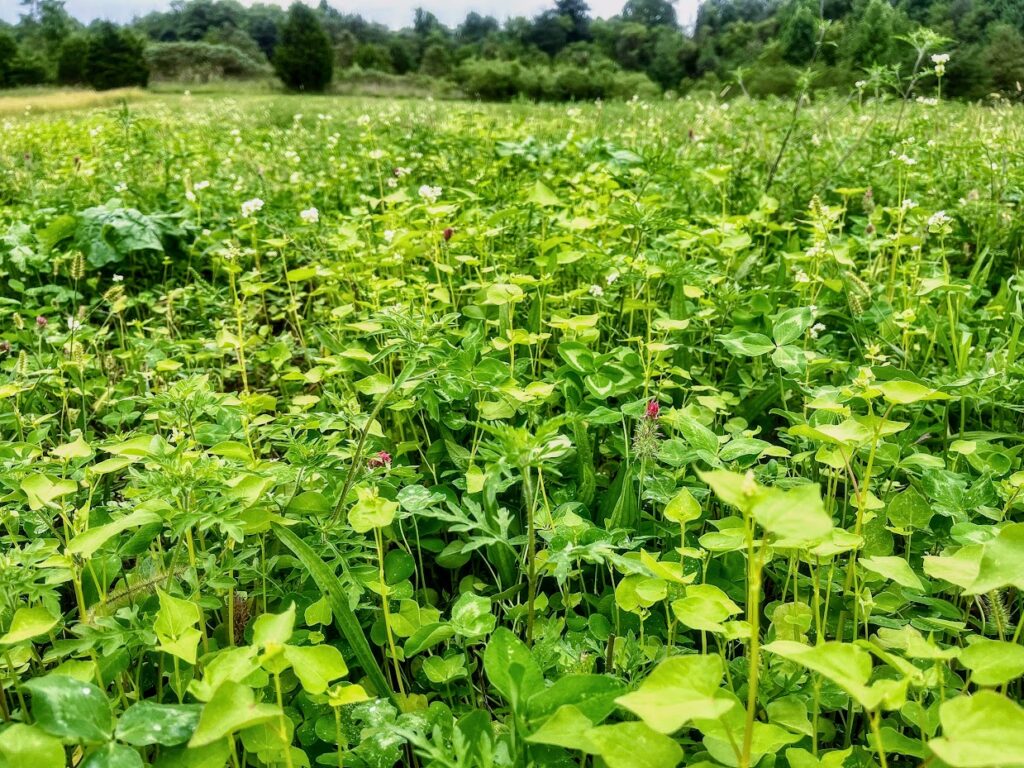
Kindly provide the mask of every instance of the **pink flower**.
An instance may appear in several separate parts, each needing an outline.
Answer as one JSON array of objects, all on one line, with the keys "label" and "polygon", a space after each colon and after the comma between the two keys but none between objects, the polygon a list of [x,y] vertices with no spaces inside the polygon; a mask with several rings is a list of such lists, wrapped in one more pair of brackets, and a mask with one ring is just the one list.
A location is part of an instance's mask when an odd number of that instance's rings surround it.
[{"label": "pink flower", "polygon": [[35,321],[38,328],[45,328],[48,324],[48,319],[41,315],[36,317]]},{"label": "pink flower", "polygon": [[392,456],[386,451],[380,451],[368,461],[368,467],[371,469],[382,468],[382,467],[390,469],[392,462]]},{"label": "pink flower", "polygon": [[452,227],[448,227],[443,230],[442,234],[444,241],[448,241],[453,237],[454,231]]},{"label": "pink flower", "polygon": [[647,405],[645,413],[645,419],[654,420],[658,418],[660,414],[660,405],[657,401],[652,399]]}]

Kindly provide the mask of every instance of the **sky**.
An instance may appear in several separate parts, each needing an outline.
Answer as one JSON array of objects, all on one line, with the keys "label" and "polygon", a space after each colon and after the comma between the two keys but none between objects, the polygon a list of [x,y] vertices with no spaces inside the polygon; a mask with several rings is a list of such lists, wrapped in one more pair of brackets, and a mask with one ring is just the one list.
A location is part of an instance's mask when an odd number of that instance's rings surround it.
[{"label": "sky", "polygon": [[[446,25],[455,26],[463,20],[468,12],[473,11],[503,19],[509,16],[531,16],[552,6],[553,2],[542,0],[371,0],[329,0],[332,6],[343,12],[358,13],[367,19],[385,24],[395,29],[411,25],[414,8],[421,6],[431,11]],[[99,18],[123,22],[153,10],[167,10],[171,0],[66,0],[66,9],[71,15],[84,22]],[[608,17],[619,13],[625,0],[588,0],[593,17]],[[690,24],[695,16],[699,0],[677,0],[677,13],[682,24]],[[12,22],[17,20],[20,8],[19,0],[0,0],[0,19]],[[265,0],[285,7],[291,0]],[[317,0],[303,0],[314,6]],[[251,4],[251,0],[241,0],[245,4]]]}]

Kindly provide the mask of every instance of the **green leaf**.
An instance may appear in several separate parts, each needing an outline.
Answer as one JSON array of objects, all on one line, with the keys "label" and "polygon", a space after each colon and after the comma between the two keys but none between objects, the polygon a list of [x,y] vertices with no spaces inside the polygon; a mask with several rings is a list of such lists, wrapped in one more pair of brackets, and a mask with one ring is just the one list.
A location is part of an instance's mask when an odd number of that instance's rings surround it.
[{"label": "green leaf", "polygon": [[691,521],[698,519],[701,515],[701,508],[698,502],[687,489],[683,487],[667,504],[664,511],[664,516],[682,526]]},{"label": "green leaf", "polygon": [[608,768],[674,768],[683,759],[683,750],[675,741],[641,722],[624,722],[611,725],[603,725],[592,729],[586,733],[587,740],[604,761]]},{"label": "green leaf", "polygon": [[776,641],[763,646],[765,650],[795,662],[827,678],[852,696],[864,709],[893,708],[900,705],[900,686],[894,686],[895,681],[882,679],[872,686],[867,685],[874,666],[870,654],[859,646],[838,641],[827,641],[814,646],[792,641]]},{"label": "green leaf", "polygon": [[594,723],[576,707],[571,705],[564,705],[559,708],[543,725],[525,740],[534,743],[547,744],[577,751],[581,751],[591,754],[597,753],[598,747],[589,739],[588,732],[594,728]]},{"label": "green leaf", "polygon": [[31,766],[31,768],[65,768],[66,764],[65,750],[60,740],[36,727],[15,722],[0,733],[0,754],[10,768],[19,768],[23,766]]},{"label": "green leaf", "polygon": [[108,524],[89,529],[74,537],[69,543],[66,550],[68,554],[77,555],[83,558],[89,558],[106,542],[128,529],[162,521],[161,517],[154,512],[138,509],[116,521]]},{"label": "green leaf", "polygon": [[970,696],[959,696],[943,703],[940,708],[940,719],[944,733],[940,738],[932,739],[927,746],[945,763],[956,768],[982,768],[1024,765],[1024,710],[1018,704],[995,692],[982,691]]},{"label": "green leaf", "polygon": [[420,653],[437,645],[454,636],[455,630],[447,623],[436,622],[421,626],[408,638],[403,649],[406,657]]},{"label": "green leaf", "polygon": [[984,543],[976,577],[964,593],[968,595],[978,595],[1009,586],[1024,590],[1024,523],[1013,523],[1003,526],[994,538]]},{"label": "green leaf", "polygon": [[1024,672],[1024,648],[1020,644],[979,637],[970,637],[968,646],[961,651],[960,658],[962,665],[971,671],[971,681],[980,686],[995,686],[1002,685],[1021,676]]},{"label": "green leaf", "polygon": [[859,558],[859,564],[867,570],[880,575],[903,586],[921,591],[925,589],[920,579],[902,557],[894,556],[872,556]]},{"label": "green leaf", "polygon": [[10,646],[48,633],[58,624],[59,619],[53,616],[48,609],[41,605],[33,607],[21,607],[15,613],[8,631],[0,639],[0,644]]},{"label": "green leaf", "polygon": [[678,620],[691,629],[713,632],[724,632],[722,622],[741,612],[741,608],[737,605],[718,587],[708,584],[687,586],[684,598],[672,601],[672,609]]},{"label": "green leaf", "polygon": [[950,395],[915,382],[904,380],[891,380],[873,384],[872,386],[880,391],[887,402],[903,405],[911,404],[919,401],[949,399]]},{"label": "green leaf", "polygon": [[781,347],[790,344],[803,336],[808,327],[815,321],[810,308],[804,307],[798,307],[783,311],[774,322],[772,333],[775,344]]},{"label": "green leaf", "polygon": [[563,205],[559,199],[548,186],[538,179],[526,197],[526,202],[535,204],[544,207],[559,207]]},{"label": "green leaf", "polygon": [[617,703],[640,717],[649,726],[662,734],[672,734],[695,718],[716,718],[733,707],[733,701],[717,697],[724,673],[724,666],[720,656],[687,655],[668,658],[660,663],[643,682],[639,689],[618,698]]},{"label": "green leaf", "polygon": [[160,643],[159,649],[191,664],[196,664],[197,647],[202,635],[196,627],[202,617],[197,603],[172,596],[158,588],[157,590],[160,606],[153,628]]},{"label": "green leaf", "polygon": [[452,608],[450,624],[455,633],[462,637],[473,639],[481,637],[493,631],[496,625],[497,620],[491,611],[491,599],[466,592],[461,595]]},{"label": "green leaf", "polygon": [[130,706],[119,718],[115,732],[116,739],[134,746],[145,746],[157,744],[165,746],[175,746],[186,742],[190,738],[198,723],[202,707],[198,705],[179,705],[161,704],[150,701],[140,701]]},{"label": "green leaf", "polygon": [[211,744],[239,730],[280,717],[283,713],[277,706],[256,702],[253,691],[247,686],[229,680],[219,687],[210,701],[204,706],[197,726],[189,742],[189,747],[198,747]]},{"label": "green leaf", "polygon": [[619,681],[606,675],[590,674],[568,674],[559,678],[550,686],[529,697],[528,704],[528,714],[531,719],[538,719],[546,717],[566,705],[572,705],[595,723],[601,722],[615,709],[617,697],[625,693],[625,686]]},{"label": "green leaf", "polygon": [[293,671],[306,691],[311,694],[324,693],[331,682],[347,675],[348,670],[341,653],[337,648],[329,645],[303,646],[289,646],[284,647],[284,657],[291,665]]},{"label": "green leaf", "polygon": [[357,533],[365,533],[377,528],[383,528],[392,522],[395,514],[399,508],[399,504],[379,496],[378,488],[358,487],[357,492],[358,500],[348,513],[348,522]]},{"label": "green leaf", "polygon": [[252,645],[263,648],[273,645],[283,645],[290,639],[293,633],[296,615],[296,607],[293,601],[285,611],[279,614],[263,614],[256,619],[253,624]]},{"label": "green leaf", "polygon": [[55,480],[44,474],[39,473],[29,476],[23,480],[20,487],[26,495],[31,510],[36,511],[49,507],[56,507],[55,501],[62,497],[76,492],[78,487],[76,482],[72,480],[62,479]]},{"label": "green leaf", "polygon": [[143,768],[144,764],[142,758],[136,750],[124,745],[109,743],[92,753],[80,764],[81,768]]},{"label": "green leaf", "polygon": [[360,624],[349,604],[348,597],[342,589],[335,575],[322,559],[300,538],[293,532],[282,526],[274,524],[273,529],[279,540],[289,548],[307,571],[322,594],[328,597],[337,627],[348,643],[357,661],[375,689],[378,695],[386,696],[394,702],[396,698],[375,658]]},{"label": "green leaf", "polygon": [[539,666],[526,645],[505,627],[499,627],[490,638],[484,653],[484,668],[489,682],[502,696],[505,700],[512,703],[524,700],[544,687],[544,679]]},{"label": "green leaf", "polygon": [[101,743],[109,739],[113,726],[113,717],[110,705],[103,691],[91,683],[82,682],[71,677],[52,674],[24,682],[22,687],[32,694],[32,712],[36,725],[48,733],[68,742]]},{"label": "green leaf", "polygon": [[755,357],[772,352],[775,348],[775,344],[768,337],[763,334],[745,331],[735,331],[727,335],[721,335],[716,338],[732,355],[739,357]]}]

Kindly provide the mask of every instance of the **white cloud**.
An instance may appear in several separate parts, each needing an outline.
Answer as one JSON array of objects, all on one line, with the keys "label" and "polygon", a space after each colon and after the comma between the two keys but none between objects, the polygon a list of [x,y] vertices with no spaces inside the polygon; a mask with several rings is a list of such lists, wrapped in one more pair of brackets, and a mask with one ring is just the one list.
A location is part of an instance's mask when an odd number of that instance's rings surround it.
[{"label": "white cloud", "polygon": [[[502,19],[512,16],[531,16],[553,6],[553,2],[541,0],[376,0],[372,4],[361,0],[333,0],[330,4],[343,13],[359,13],[365,18],[397,28],[411,25],[414,9],[422,6],[433,12],[445,24],[453,27],[463,20],[468,12],[473,11]],[[67,0],[66,8],[70,14],[84,21],[102,17],[123,23],[154,10],[167,10],[170,0]],[[626,0],[589,0],[592,16],[608,17],[618,14]],[[682,22],[692,23],[699,0],[678,0],[677,12]],[[14,0],[0,0],[0,18],[15,22],[20,12]],[[268,0],[283,6],[289,5],[289,0]],[[304,0],[314,6],[317,0]],[[252,0],[242,0],[244,4],[252,4]]]}]

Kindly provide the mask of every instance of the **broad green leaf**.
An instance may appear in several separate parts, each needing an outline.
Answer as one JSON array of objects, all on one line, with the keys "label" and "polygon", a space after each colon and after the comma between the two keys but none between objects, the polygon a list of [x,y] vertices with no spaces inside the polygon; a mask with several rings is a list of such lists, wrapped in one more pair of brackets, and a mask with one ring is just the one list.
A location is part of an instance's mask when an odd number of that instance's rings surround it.
[{"label": "broad green leaf", "polygon": [[33,607],[20,607],[15,613],[8,631],[0,639],[0,645],[12,645],[47,634],[58,624],[59,619],[51,614],[48,609],[41,605]]},{"label": "broad green leaf", "polygon": [[292,665],[292,670],[308,693],[317,694],[325,692],[331,682],[345,676],[349,671],[339,650],[331,645],[301,646],[289,646],[284,647],[284,657]]},{"label": "broad green leaf", "polygon": [[497,621],[491,610],[491,599],[466,592],[460,596],[452,608],[450,624],[456,634],[467,639],[475,639],[483,636],[493,631]]},{"label": "broad green leaf", "polygon": [[526,197],[526,201],[543,207],[561,207],[563,204],[547,185],[538,179],[534,184],[529,193]]},{"label": "broad green leaf", "polygon": [[206,662],[201,680],[194,680],[189,684],[188,691],[199,701],[209,701],[222,684],[228,681],[241,682],[257,671],[259,668],[257,648],[253,646],[240,646],[219,651],[212,660]]},{"label": "broad green leaf", "polygon": [[171,746],[185,743],[191,736],[197,725],[202,707],[198,705],[181,705],[161,704],[150,701],[141,701],[129,706],[118,720],[115,735],[118,740],[134,746],[146,746],[156,744]]},{"label": "broad green leaf", "polygon": [[455,630],[447,623],[434,622],[420,627],[410,635],[403,649],[406,657],[420,653],[437,645],[454,636]]},{"label": "broad green leaf", "polygon": [[67,765],[64,748],[60,739],[45,732],[41,728],[20,723],[14,723],[0,732],[0,755],[10,768],[28,767],[33,768],[63,768]]},{"label": "broad green leaf", "polygon": [[111,707],[103,691],[92,683],[82,682],[71,677],[51,674],[29,680],[21,685],[32,695],[31,707],[35,725],[52,735],[70,743],[101,743],[108,740],[113,729],[113,717]]},{"label": "broad green leaf", "polygon": [[142,759],[138,752],[131,747],[122,744],[108,743],[89,755],[81,764],[81,768],[143,768],[144,764]]},{"label": "broad green leaf", "polygon": [[189,747],[199,747],[211,744],[237,731],[281,716],[281,711],[277,706],[256,702],[254,693],[248,686],[229,681],[221,685],[203,708],[196,728],[189,742]]},{"label": "broad green leaf", "polygon": [[76,536],[70,541],[67,547],[67,553],[85,558],[89,558],[106,542],[128,529],[162,521],[161,517],[153,511],[138,509],[111,523],[91,528]]},{"label": "broad green leaf", "polygon": [[571,705],[563,705],[537,729],[534,733],[527,737],[527,741],[534,743],[546,744],[562,747],[566,749],[594,754],[598,751],[598,747],[590,740],[588,733],[594,726],[593,722],[576,707]]},{"label": "broad green leaf", "polygon": [[201,618],[201,614],[198,604],[192,601],[171,596],[159,588],[157,591],[160,605],[153,628],[160,643],[160,649],[191,664],[196,664],[197,647],[202,635],[200,631],[196,628]]},{"label": "broad green leaf", "polygon": [[22,491],[26,494],[30,509],[36,511],[49,507],[56,507],[55,501],[62,497],[76,492],[78,486],[75,481],[66,479],[53,479],[46,475],[40,473],[29,476],[22,481],[21,486]]},{"label": "broad green leaf", "polygon": [[737,605],[718,587],[708,584],[687,586],[685,596],[672,602],[672,608],[675,615],[683,624],[692,629],[713,632],[724,632],[722,622],[741,612],[741,608]]},{"label": "broad green leaf", "polygon": [[377,488],[358,487],[357,492],[358,500],[349,511],[348,516],[349,523],[356,532],[365,533],[377,528],[382,528],[390,525],[399,507],[398,502],[393,502],[380,496]]},{"label": "broad green leaf", "polygon": [[995,686],[1002,685],[1021,676],[1024,672],[1024,646],[1015,643],[980,637],[971,637],[967,646],[960,652],[960,663],[971,671],[971,682],[981,686]]},{"label": "broad green leaf", "polygon": [[747,331],[735,331],[727,335],[718,336],[717,340],[733,355],[739,357],[755,357],[772,352],[775,348],[775,344],[766,335]]},{"label": "broad green leaf", "polygon": [[611,725],[603,725],[592,729],[586,733],[586,739],[596,753],[601,756],[608,768],[674,768],[683,759],[683,750],[674,740],[652,729],[642,722],[624,722]]},{"label": "broad green leaf", "polygon": [[733,701],[716,698],[724,675],[724,667],[720,656],[685,655],[668,658],[659,664],[635,691],[618,698],[617,703],[637,715],[654,730],[664,734],[674,733],[695,718],[716,718],[733,706]]},{"label": "broad green leaf", "polygon": [[293,601],[285,611],[279,614],[264,614],[258,617],[253,624],[252,645],[262,648],[274,645],[283,645],[290,639],[293,633],[296,615],[296,607]]},{"label": "broad green leaf", "polygon": [[942,736],[928,742],[929,749],[945,763],[956,768],[983,768],[1024,765],[1024,708],[1001,695],[990,691],[981,691],[971,696],[959,696],[942,703],[940,710]]},{"label": "broad green leaf", "polygon": [[867,570],[880,575],[903,586],[924,592],[924,585],[903,557],[893,556],[870,556],[860,558],[859,564]]},{"label": "broad green leaf", "polygon": [[484,667],[489,683],[507,701],[511,703],[524,700],[544,687],[544,679],[540,668],[527,646],[505,627],[499,627],[490,638],[484,653]]},{"label": "broad green leaf", "polygon": [[1011,586],[1024,590],[1024,523],[1012,523],[1003,526],[995,537],[982,545],[982,552],[977,576],[964,593],[968,595],[984,594],[1005,587]]},{"label": "broad green leaf", "polygon": [[879,390],[886,401],[895,404],[905,405],[924,400],[934,400],[949,399],[950,395],[915,382],[904,380],[892,380],[872,384],[874,388]]},{"label": "broad green leaf", "polygon": [[814,321],[814,315],[809,307],[798,307],[783,311],[774,322],[772,333],[775,344],[779,346],[787,345],[801,338]]},{"label": "broad green leaf", "polygon": [[812,647],[798,642],[781,640],[764,645],[765,650],[797,663],[823,676],[837,685],[848,693],[862,705],[869,709],[873,709],[880,703],[867,684],[873,668],[871,656],[864,650],[853,644],[836,641],[827,641]]},{"label": "broad green leaf", "polygon": [[702,513],[699,503],[686,488],[682,488],[667,504],[664,511],[664,516],[682,526],[691,521],[698,519]]}]

